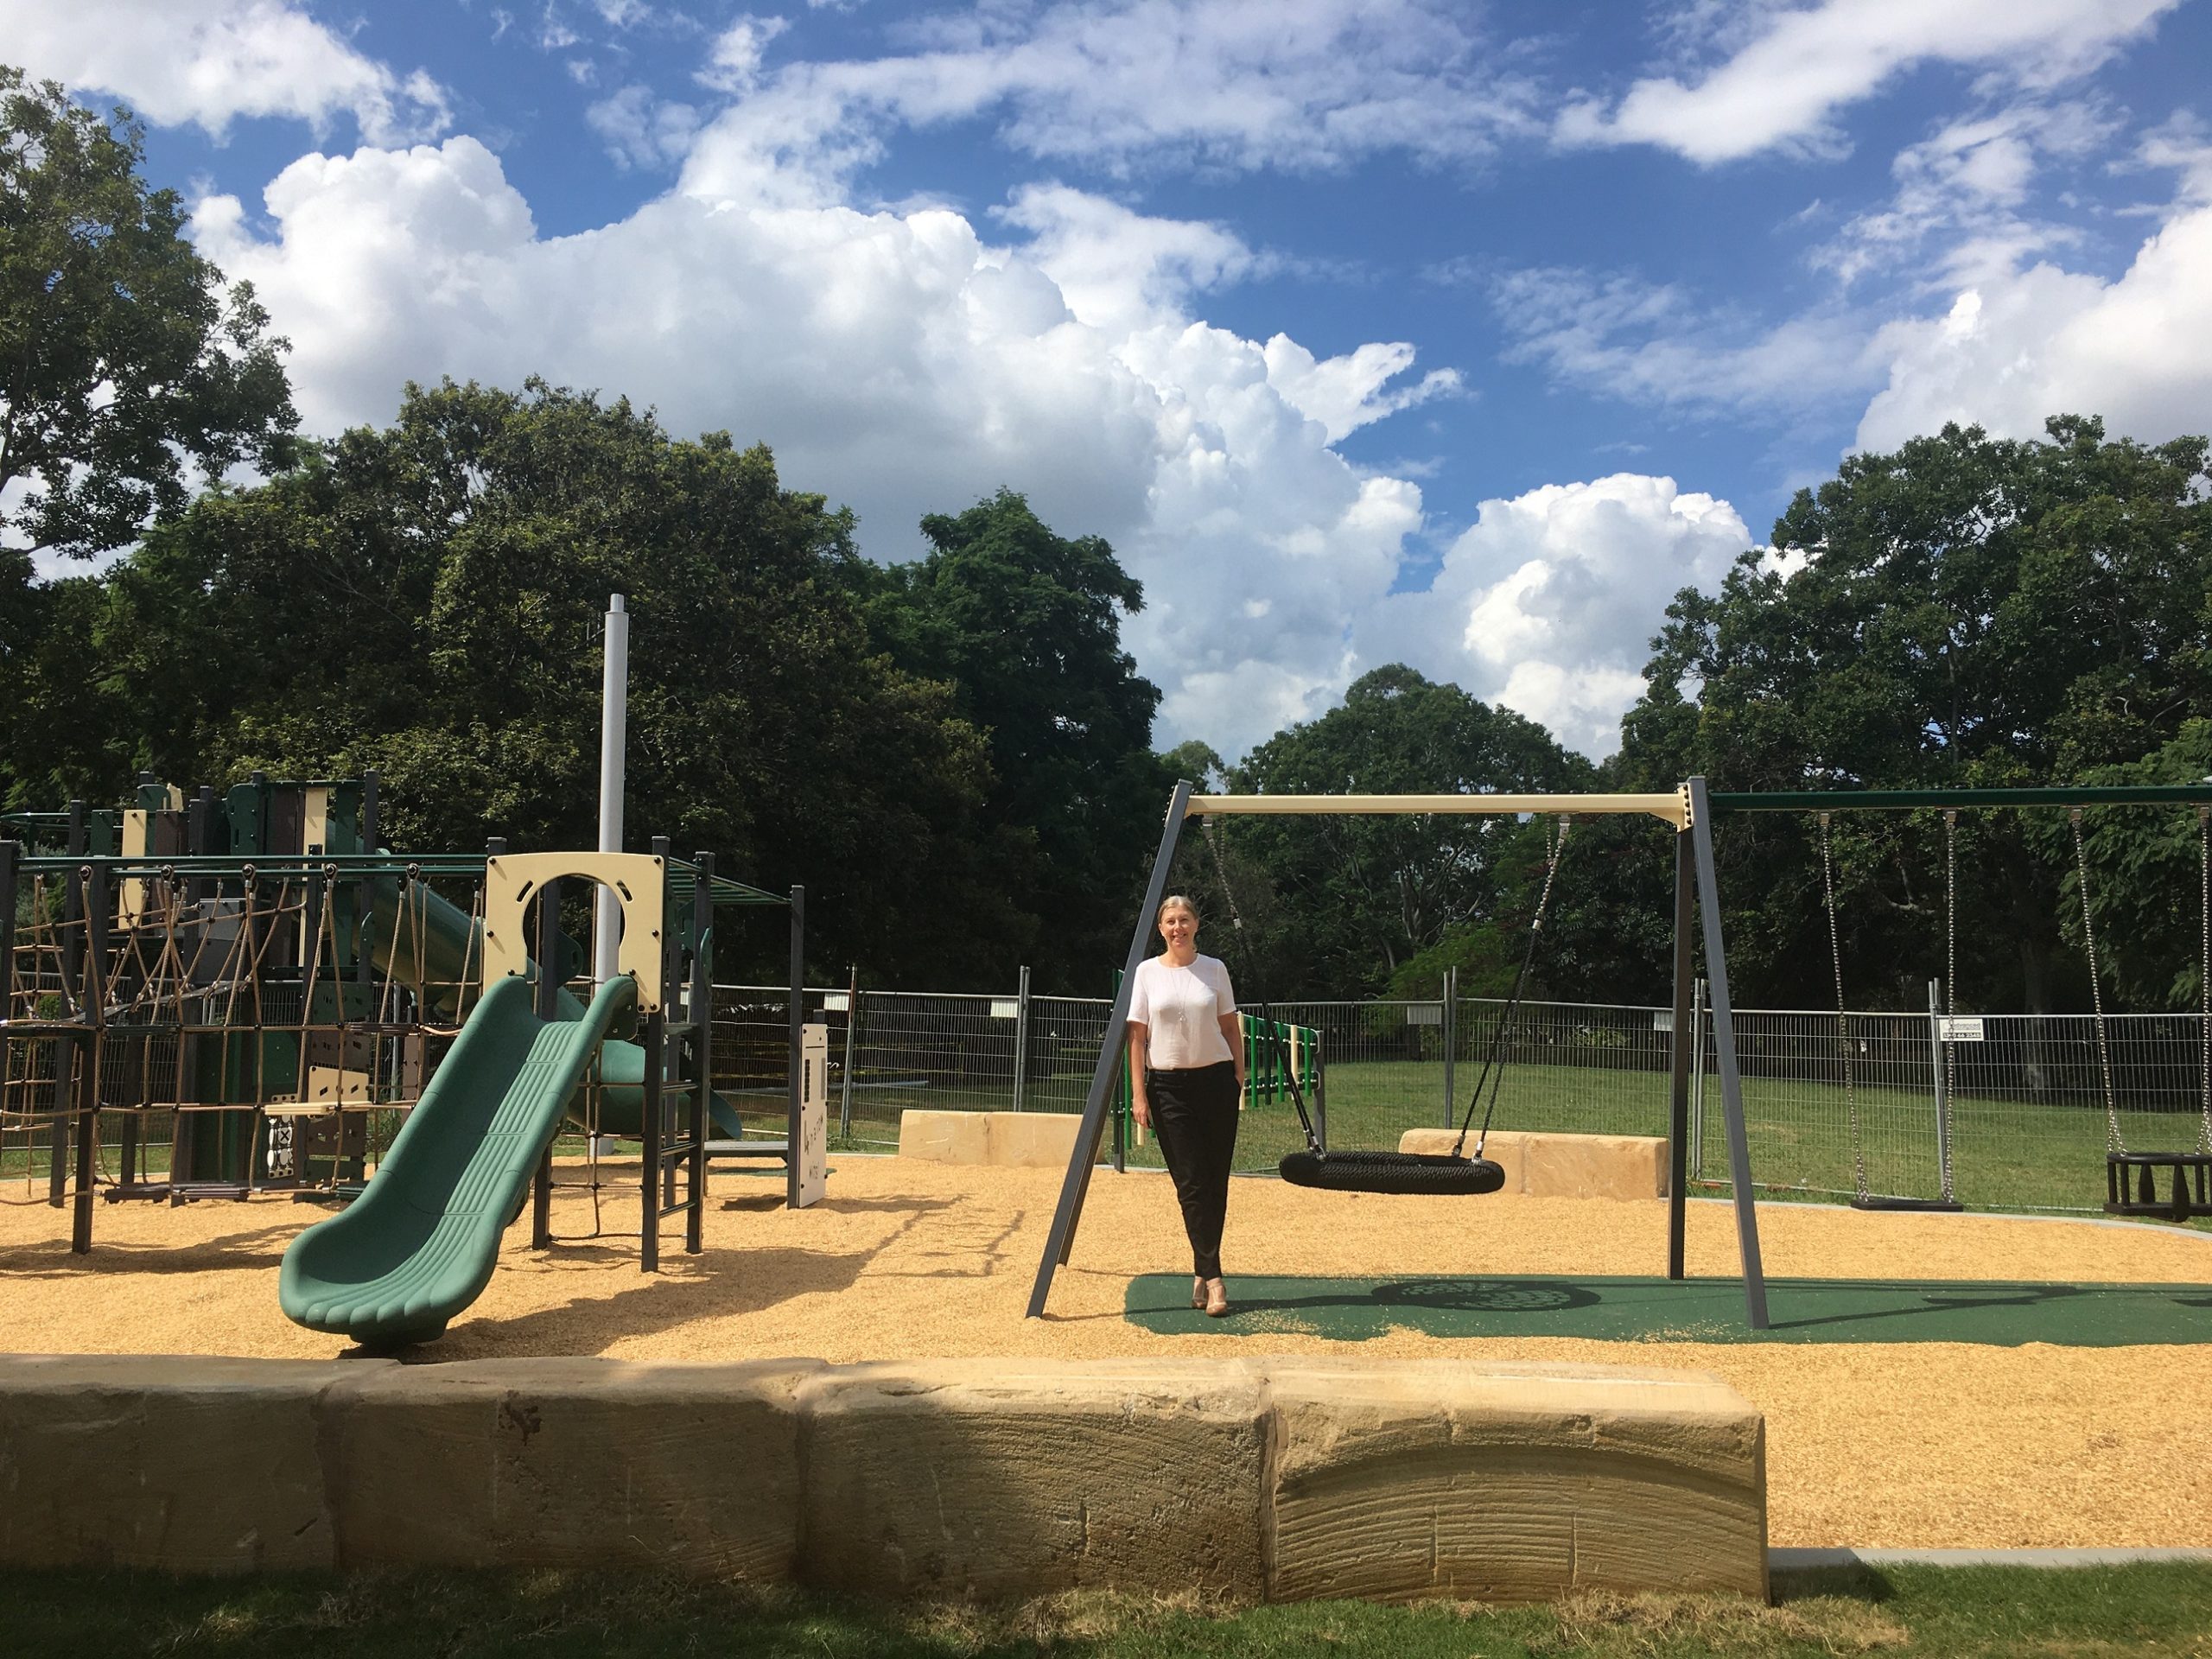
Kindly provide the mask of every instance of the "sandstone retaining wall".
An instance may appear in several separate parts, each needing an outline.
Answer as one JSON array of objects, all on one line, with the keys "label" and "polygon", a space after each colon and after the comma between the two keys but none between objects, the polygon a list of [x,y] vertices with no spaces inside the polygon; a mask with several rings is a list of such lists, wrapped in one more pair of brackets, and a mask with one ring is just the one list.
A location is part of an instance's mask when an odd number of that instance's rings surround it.
[{"label": "sandstone retaining wall", "polygon": [[641,1566],[903,1596],[1022,1595],[1084,1586],[1282,1599],[1336,1595],[1533,1599],[1586,1586],[1765,1592],[1764,1419],[1719,1379],[1673,1370],[1423,1360],[949,1360],[833,1366],[804,1359],[702,1365],[569,1358],[422,1364],[0,1356],[0,1564],[130,1565],[199,1572],[382,1565]]}]

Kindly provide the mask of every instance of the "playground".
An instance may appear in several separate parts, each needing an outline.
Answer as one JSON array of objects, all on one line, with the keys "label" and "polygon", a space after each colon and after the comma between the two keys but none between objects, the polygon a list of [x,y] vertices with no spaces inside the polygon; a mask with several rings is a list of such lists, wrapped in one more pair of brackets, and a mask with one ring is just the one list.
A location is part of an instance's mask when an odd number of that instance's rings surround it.
[{"label": "playground", "polygon": [[[1129,1115],[1121,1040],[1128,985],[1106,1013],[1078,1113],[932,1113],[936,1147],[893,1158],[830,1148],[830,1041],[804,980],[804,906],[671,852],[396,855],[378,845],[376,781],[254,779],[220,799],[145,781],[136,808],[28,822],[29,849],[2,841],[0,1095],[16,1153],[0,1216],[7,1351],[0,1435],[34,1498],[0,1541],[17,1559],[215,1566],[599,1562],[608,1494],[660,1517],[625,1535],[634,1558],[906,1595],[1198,1583],[1234,1597],[1551,1596],[1575,1586],[1762,1590],[1768,1547],[2212,1548],[2212,1490],[2173,1478],[2176,1440],[2212,1392],[2212,1233],[2186,1223],[2212,1159],[2212,1112],[2145,1116],[2115,1081],[2101,1005],[2094,1026],[2112,1220],[1967,1213],[1953,1192],[1953,1023],[1930,995],[1932,1115],[1870,1070],[1868,1033],[1838,1007],[1844,1205],[1758,1203],[1768,1054],[1736,1039],[1706,788],[1624,797],[1197,798],[1178,786],[1124,972],[1141,959],[1185,820],[1241,812],[1559,813],[1552,871],[1576,813],[1656,817],[1674,830],[1675,1003],[1653,1033],[1695,1032],[1711,1069],[1678,1041],[1634,1085],[1665,1114],[1662,1135],[1491,1133],[1507,1064],[1518,1060],[1519,1109],[1557,1117],[1558,1083],[1514,1028],[1544,900],[1459,1124],[1377,1138],[1319,1028],[1243,1010],[1248,1138],[1282,1173],[1231,1183],[1225,1318],[1198,1312],[1180,1272],[1176,1196]],[[167,1496],[82,1522],[71,1491],[96,1421],[190,1423],[148,1469]],[[751,911],[788,934],[789,992],[733,1024],[716,1011],[715,950]],[[1939,1194],[1884,1192],[1869,1161],[1888,1118],[1929,1126]],[[729,1413],[750,1413],[761,1482],[731,1484]],[[1223,1545],[1193,1568],[1158,1521],[1164,1503]],[[270,1470],[229,1496],[194,1460],[266,1457]],[[1726,1172],[1727,1198],[1690,1201],[1690,1145],[1710,1139],[1704,1181]],[[642,1411],[655,1425],[635,1463],[616,1424]],[[2212,916],[2212,831],[2198,814],[2204,906]],[[436,1489],[453,1514],[417,1535],[423,1492]],[[1796,810],[1798,798],[1737,798],[1740,810]],[[172,1525],[171,1503],[207,1505],[198,1526]],[[2104,791],[2170,805],[2195,791]]]},{"label": "playground", "polygon": [[[1510,1197],[1444,1210],[1423,1198],[1304,1192],[1269,1179],[1238,1180],[1232,1188],[1228,1270],[1241,1310],[1224,1321],[1154,1314],[1159,1283],[1178,1287],[1173,1194],[1163,1176],[1099,1173],[1083,1236],[1043,1320],[1020,1317],[1058,1173],[839,1155],[823,1204],[794,1211],[769,1179],[717,1174],[709,1197],[703,1251],[639,1276],[628,1239],[531,1248],[526,1224],[508,1230],[499,1269],[476,1306],[421,1357],[439,1363],[550,1354],[709,1362],[799,1355],[840,1362],[899,1356],[1083,1358],[1160,1356],[1230,1359],[1287,1353],[1654,1365],[1719,1375],[1766,1414],[1771,1543],[1908,1548],[2212,1547],[2212,1490],[2172,1478],[2175,1437],[2212,1394],[2212,1236],[2168,1228],[1997,1217],[1886,1215],[1789,1205],[1762,1212],[1777,1340],[1748,1341],[1738,1315],[1733,1234],[1726,1205],[1689,1206],[1688,1283],[1716,1289],[1722,1327],[1604,1340],[1580,1334],[1560,1297],[1498,1294],[1479,1336],[1440,1327],[1420,1293],[1541,1275],[1553,1287],[1649,1278],[1666,1246],[1663,1204]],[[264,1201],[119,1209],[92,1256],[72,1256],[44,1207],[0,1209],[0,1262],[12,1349],[60,1353],[171,1353],[327,1359],[347,1345],[287,1321],[275,1294],[282,1252],[315,1212]],[[2074,1345],[2061,1325],[1976,1327],[1950,1297],[1895,1292],[1838,1342],[1792,1341],[1792,1321],[1834,1313],[1804,1281],[1876,1282],[2009,1281],[1998,1297],[2018,1302],[2020,1285],[2134,1287],[2112,1325],[2091,1320],[2097,1346]],[[552,1214],[556,1238],[589,1232],[593,1209],[564,1164]]]}]

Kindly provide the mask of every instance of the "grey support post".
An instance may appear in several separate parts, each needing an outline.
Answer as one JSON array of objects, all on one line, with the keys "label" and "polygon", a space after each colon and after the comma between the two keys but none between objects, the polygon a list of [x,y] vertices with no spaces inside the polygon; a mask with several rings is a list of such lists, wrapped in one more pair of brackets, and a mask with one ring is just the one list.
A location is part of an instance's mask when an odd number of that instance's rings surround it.
[{"label": "grey support post", "polygon": [[796,1210],[799,1200],[804,1014],[804,887],[794,884],[789,893],[790,935],[787,1047],[786,1135],[786,1206]]},{"label": "grey support post", "polygon": [[1740,1079],[1732,1024],[1732,1003],[1729,988],[1712,834],[1712,817],[1706,779],[1699,775],[1688,781],[1709,992],[1729,1150],[1732,1185],[1745,1294],[1747,1321],[1752,1330],[1770,1327]]},{"label": "grey support post", "polygon": [[1695,861],[1692,835],[1678,832],[1676,849],[1674,988],[1671,1036],[1668,1278],[1679,1281],[1685,1276],[1686,1194],[1688,1166],[1691,1065],[1700,1046],[1694,995],[1695,984],[1694,949]]},{"label": "grey support post", "polygon": [[1161,837],[1119,985],[1107,1021],[1071,1160],[1027,1311],[1027,1318],[1042,1318],[1056,1268],[1068,1260],[1099,1147],[1115,1081],[1126,1048],[1126,1026],[1135,974],[1151,943],[1154,916],[1161,900],[1192,791],[1190,782],[1179,780],[1169,802]]}]

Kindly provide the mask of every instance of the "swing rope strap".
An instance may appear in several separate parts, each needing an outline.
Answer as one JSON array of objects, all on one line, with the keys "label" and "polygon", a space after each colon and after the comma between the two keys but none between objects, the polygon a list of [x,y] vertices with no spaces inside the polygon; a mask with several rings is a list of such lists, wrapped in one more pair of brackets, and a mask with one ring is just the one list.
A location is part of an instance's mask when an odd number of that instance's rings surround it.
[{"label": "swing rope strap", "polygon": [[1515,981],[1501,1014],[1452,1151],[1453,1158],[1464,1156],[1465,1141],[1477,1105],[1483,1103],[1487,1084],[1488,1099],[1472,1157],[1481,1159],[1503,1079],[1505,1044],[1510,1038],[1533,963],[1572,820],[1571,815],[1561,815],[1556,840],[1547,848],[1545,878],[1529,926],[1529,937]]},{"label": "swing rope strap", "polygon": [[2212,1156],[2212,806],[2201,805],[2197,808],[2200,848],[2201,947],[2200,967],[2200,1007],[2201,1079],[2199,1151]]},{"label": "swing rope strap", "polygon": [[[1262,995],[1256,1004],[1272,1063],[1286,1080],[1309,1151],[1318,1155],[1325,1151],[1306,1102],[1295,1065],[1282,1052],[1282,1040],[1268,1001]],[[1229,908],[1241,964],[1248,986],[1256,986],[1258,976],[1251,972],[1252,948],[1229,875],[1220,842],[1218,820],[1210,816],[1204,822],[1204,837],[1209,849],[1219,885]]]},{"label": "swing rope strap", "polygon": [[1848,1129],[1853,1160],[1854,1192],[1861,1201],[1869,1197],[1870,1188],[1857,1109],[1840,956],[1830,831],[1831,814],[1822,811],[1817,815],[1825,904],[1836,999],[1837,1036]]},{"label": "swing rope strap", "polygon": [[2077,891],[2080,900],[2084,943],[2092,988],[2094,1036],[2106,1114],[2108,1152],[2126,1152],[2118,1116],[2116,1096],[2091,908],[2088,871],[2082,828],[2083,813],[2080,808],[2072,808],[2069,816],[2076,861]]}]

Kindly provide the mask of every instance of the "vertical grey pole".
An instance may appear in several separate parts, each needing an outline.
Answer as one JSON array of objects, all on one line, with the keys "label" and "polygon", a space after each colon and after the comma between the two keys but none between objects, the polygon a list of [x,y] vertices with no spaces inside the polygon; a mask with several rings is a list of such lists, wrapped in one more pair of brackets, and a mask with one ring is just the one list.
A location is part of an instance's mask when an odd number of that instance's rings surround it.
[{"label": "vertical grey pole", "polygon": [[848,1022],[844,1035],[842,1073],[841,1083],[840,1132],[841,1138],[849,1138],[851,1119],[855,1036],[861,1016],[861,994],[858,988],[856,964],[849,964]]},{"label": "vertical grey pole", "polygon": [[786,1205],[792,1209],[799,1208],[799,1152],[802,1138],[803,1047],[804,1015],[804,890],[802,885],[791,887],[789,899],[791,918],[788,1008],[788,1053],[786,1166]]},{"label": "vertical grey pole", "polygon": [[1704,1145],[1705,1076],[1704,1033],[1706,1023],[1706,982],[1700,976],[1693,987],[1693,1045],[1691,1166],[1692,1175],[1701,1179],[1704,1169]]},{"label": "vertical grey pole", "polygon": [[1127,1039],[1126,1027],[1135,975],[1147,953],[1192,789],[1188,780],[1178,781],[1168,805],[1160,841],[1114,1001],[1109,1009],[1080,1126],[1025,1316],[1041,1318],[1057,1267],[1068,1259],[1099,1146],[1117,1072],[1122,1064]]},{"label": "vertical grey pole", "polygon": [[1457,1122],[1455,1071],[1458,993],[1456,966],[1446,966],[1444,975],[1442,1014],[1444,1113],[1441,1126],[1451,1129]]},{"label": "vertical grey pole", "polygon": [[[74,1122],[71,1111],[73,1074],[62,1059],[63,1048],[57,1044],[53,1093],[53,1128],[50,1133],[48,1204],[56,1210],[65,1207]],[[79,872],[73,869],[64,881],[64,933],[61,965],[63,983],[68,995],[77,995],[84,950],[79,927],[85,917],[83,887]],[[69,801],[65,851],[73,860],[85,856],[88,843],[87,808],[82,798]],[[73,1039],[68,1052],[89,1065],[88,1050]]]},{"label": "vertical grey pole", "polygon": [[[0,839],[0,1024],[14,1019],[14,955],[18,893],[18,865],[24,849],[17,842]],[[0,1105],[7,1101],[13,1046],[3,1034],[0,1034]],[[25,1172],[28,1183],[30,1166],[31,1137],[28,1122],[25,1137]]]},{"label": "vertical grey pole", "polygon": [[[82,1053],[77,1077],[79,1109],[72,1253],[88,1254],[92,1247],[98,1122],[106,1040],[105,1026],[107,929],[112,910],[108,868],[104,861],[88,863],[82,876],[86,935],[79,1004],[83,1021]],[[245,1175],[249,1187],[252,1179],[252,1144],[249,1140]]]},{"label": "vertical grey pole", "polygon": [[1674,988],[1670,1053],[1668,1278],[1678,1281],[1685,1276],[1686,1191],[1688,1184],[1691,1059],[1698,1038],[1694,1008],[1695,980],[1693,941],[1694,921],[1694,857],[1689,835],[1678,833],[1676,850]]},{"label": "vertical grey pole", "polygon": [[1748,1324],[1757,1331],[1770,1327],[1739,1071],[1737,1058],[1706,779],[1697,775],[1688,781],[1708,982],[1730,1159],[1731,1179],[1744,1279]]},{"label": "vertical grey pole", "polygon": [[1023,1109],[1030,1012],[1031,969],[1025,963],[1019,969],[1013,1075],[1013,1109],[1018,1112]]},{"label": "vertical grey pole", "polygon": [[[628,632],[625,596],[618,594],[609,596],[604,638],[598,851],[618,854],[622,849],[626,772]],[[592,976],[595,985],[603,984],[618,972],[618,940],[620,914],[620,899],[610,887],[599,887],[595,899]]]},{"label": "vertical grey pole", "polygon": [[1949,1102],[1945,1060],[1947,1043],[1942,1024],[1941,981],[1931,977],[1929,982],[1929,1031],[1935,1087],[1938,1191],[1941,1200],[1949,1202],[1952,1197],[1946,1178],[1952,1166],[1949,1153]]},{"label": "vertical grey pole", "polygon": [[696,1075],[687,1099],[689,1146],[685,1253],[700,1254],[703,1244],[703,1211],[708,1178],[706,1151],[709,1104],[714,1081],[712,951],[714,855],[710,850],[695,851],[696,882],[690,931],[694,950],[692,973],[686,996],[687,1023],[692,1027],[691,1058]]},{"label": "vertical grey pole", "polygon": [[[543,884],[537,896],[537,933],[532,944],[537,971],[533,994],[533,1013],[538,1020],[549,1023],[558,1017],[561,988],[556,977],[560,932],[561,880],[554,880]],[[548,1249],[551,1243],[550,1212],[552,1187],[552,1147],[559,1129],[549,1137],[539,1155],[532,1183],[532,1249]]]}]

